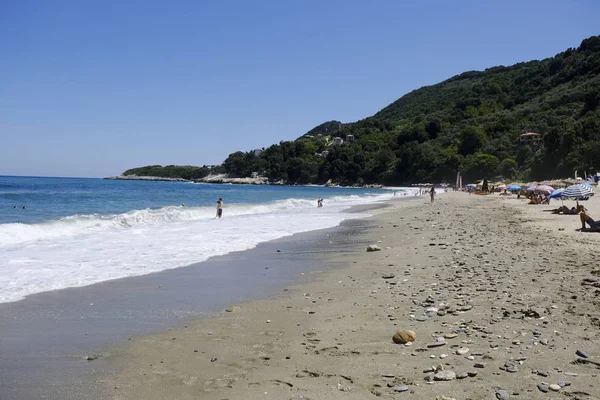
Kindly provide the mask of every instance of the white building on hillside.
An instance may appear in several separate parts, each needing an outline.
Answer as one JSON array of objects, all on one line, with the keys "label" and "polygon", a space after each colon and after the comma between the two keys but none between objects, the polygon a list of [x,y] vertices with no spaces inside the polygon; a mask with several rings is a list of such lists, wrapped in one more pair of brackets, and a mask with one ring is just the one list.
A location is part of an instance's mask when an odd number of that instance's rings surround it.
[{"label": "white building on hillside", "polygon": [[341,137],[335,137],[333,140],[333,144],[335,145],[339,145],[343,144],[344,141],[343,140]]}]

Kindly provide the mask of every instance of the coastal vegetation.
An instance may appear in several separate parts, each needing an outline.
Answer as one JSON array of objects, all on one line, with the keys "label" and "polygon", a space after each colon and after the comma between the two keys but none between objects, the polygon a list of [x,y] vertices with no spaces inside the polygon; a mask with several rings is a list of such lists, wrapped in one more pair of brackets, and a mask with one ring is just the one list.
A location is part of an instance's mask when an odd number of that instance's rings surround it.
[{"label": "coastal vegetation", "polygon": [[[220,168],[231,177],[247,177],[257,173],[273,181],[298,184],[335,182],[341,184],[408,184],[416,182],[453,182],[458,170],[468,180],[499,176],[509,179],[536,180],[572,175],[576,170],[593,172],[600,167],[600,35],[583,40],[579,48],[571,48],[551,58],[463,73],[433,86],[423,87],[407,94],[372,116],[350,124],[330,121],[316,127],[294,141],[284,141],[269,147],[258,153],[238,151],[229,155]],[[187,177],[194,179],[208,175],[212,171],[205,167],[150,166],[126,171],[124,175],[150,173],[154,176]],[[520,134],[534,131],[542,136],[538,143],[520,141]]]},{"label": "coastal vegetation", "polygon": [[190,180],[199,179],[206,177],[211,173],[222,173],[224,169],[220,166],[210,167],[205,165],[201,167],[195,166],[183,166],[169,165],[167,166],[155,165],[140,167],[127,170],[121,175],[128,176],[141,176],[167,178],[178,178]]}]

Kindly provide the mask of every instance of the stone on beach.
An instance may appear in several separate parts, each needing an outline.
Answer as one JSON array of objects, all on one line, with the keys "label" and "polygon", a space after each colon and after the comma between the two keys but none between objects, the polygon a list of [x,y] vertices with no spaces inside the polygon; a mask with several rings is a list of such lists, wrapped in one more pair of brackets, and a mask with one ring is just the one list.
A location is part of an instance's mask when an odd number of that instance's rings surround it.
[{"label": "stone on beach", "polygon": [[578,355],[580,357],[584,358],[588,358],[589,356],[583,351],[579,349],[576,351],[576,355]]},{"label": "stone on beach", "polygon": [[456,375],[454,371],[448,370],[442,370],[434,374],[434,380],[439,381],[448,381],[456,379]]},{"label": "stone on beach", "polygon": [[381,251],[382,249],[377,245],[369,245],[367,248],[367,252],[372,252]]},{"label": "stone on beach", "polygon": [[404,344],[410,342],[412,342],[416,340],[416,334],[414,331],[410,330],[399,330],[393,335],[392,339],[394,343],[399,344]]}]

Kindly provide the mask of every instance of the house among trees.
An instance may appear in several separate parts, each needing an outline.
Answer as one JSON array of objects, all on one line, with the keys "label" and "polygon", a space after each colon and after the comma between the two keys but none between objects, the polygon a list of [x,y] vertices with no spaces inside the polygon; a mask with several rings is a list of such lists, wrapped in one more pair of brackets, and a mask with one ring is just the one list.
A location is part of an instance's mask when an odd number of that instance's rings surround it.
[{"label": "house among trees", "polygon": [[532,145],[536,146],[542,143],[542,135],[537,133],[531,132],[527,132],[529,133],[524,133],[520,135],[519,143],[522,145]]},{"label": "house among trees", "polygon": [[264,150],[260,148],[256,148],[255,150],[254,148],[254,152],[253,150],[255,156],[259,156],[263,151]]},{"label": "house among trees", "polygon": [[346,135],[346,141],[349,142],[353,142],[355,138],[354,139],[354,135],[349,134],[351,135]]},{"label": "house among trees", "polygon": [[341,137],[335,137],[333,140],[333,144],[335,145],[339,145],[343,144],[344,141],[343,140]]}]

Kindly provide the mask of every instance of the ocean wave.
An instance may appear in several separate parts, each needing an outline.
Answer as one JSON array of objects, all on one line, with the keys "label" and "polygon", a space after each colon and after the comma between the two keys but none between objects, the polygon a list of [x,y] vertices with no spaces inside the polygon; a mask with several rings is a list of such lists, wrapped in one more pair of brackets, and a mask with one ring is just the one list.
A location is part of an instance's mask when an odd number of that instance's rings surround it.
[{"label": "ocean wave", "polygon": [[[98,214],[76,215],[69,216],[56,220],[33,224],[15,223],[0,224],[0,246],[13,245],[23,243],[92,234],[105,231],[116,231],[181,222],[207,220],[215,217],[215,209],[211,207],[168,206],[157,209],[134,210],[120,214],[104,215]],[[316,208],[316,200],[289,198],[268,203],[260,204],[225,204],[225,217],[233,217],[246,215],[265,214],[288,210]],[[324,199],[325,205],[351,205],[363,201],[370,202],[390,198],[390,194],[373,193],[362,196],[353,195],[343,196],[336,196]]]}]

